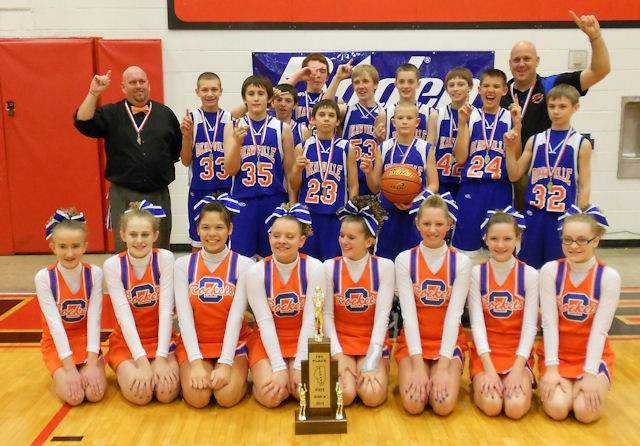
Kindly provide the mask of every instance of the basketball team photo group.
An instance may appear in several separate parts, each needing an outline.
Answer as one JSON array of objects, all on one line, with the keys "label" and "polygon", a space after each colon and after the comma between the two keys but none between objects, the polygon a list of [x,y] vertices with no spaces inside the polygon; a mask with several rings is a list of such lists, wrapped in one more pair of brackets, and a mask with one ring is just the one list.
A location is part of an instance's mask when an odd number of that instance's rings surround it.
[{"label": "basketball team photo group", "polygon": [[[572,70],[540,75],[544,60],[533,41],[512,39],[506,43],[506,65],[497,65],[492,51],[443,52],[407,57],[405,50],[346,52],[252,53],[253,73],[223,86],[224,58],[189,76],[154,65],[115,47],[65,89],[76,105],[64,118],[65,131],[97,148],[100,198],[87,205],[66,195],[34,204],[48,216],[37,223],[39,256],[24,256],[20,248],[5,259],[36,258],[37,272],[27,285],[33,304],[4,287],[0,332],[14,332],[19,308],[33,307],[32,350],[18,348],[20,341],[8,341],[0,354],[29,350],[30,392],[54,408],[24,444],[191,444],[298,443],[315,440],[373,444],[437,440],[439,444],[526,444],[526,436],[548,444],[640,444],[639,432],[624,435],[612,426],[633,425],[637,386],[638,332],[617,328],[639,317],[619,310],[635,306],[639,289],[637,238],[618,243],[606,233],[619,225],[618,198],[598,191],[598,128],[579,127],[582,102],[602,99],[601,83],[616,75],[606,27],[577,4],[564,13],[565,31],[584,43],[584,59]],[[189,92],[186,111],[167,106],[154,80],[179,76]],[[180,434],[190,442],[162,439],[163,429],[198,419],[192,430],[198,433],[213,415],[226,437]],[[101,419],[137,426],[114,442],[114,433],[91,436]],[[12,98],[4,92],[8,121],[14,112]],[[447,432],[475,425],[466,438]],[[158,417],[152,429],[132,419]],[[173,83],[164,86],[164,98],[176,98]],[[95,187],[76,178],[74,190]],[[262,418],[278,420],[273,428],[263,427]],[[175,191],[178,180],[188,184],[183,194]],[[65,428],[75,415],[90,417]],[[15,102],[16,118],[27,105]],[[179,2],[168,2],[180,18]],[[11,182],[11,153],[6,149]]]}]

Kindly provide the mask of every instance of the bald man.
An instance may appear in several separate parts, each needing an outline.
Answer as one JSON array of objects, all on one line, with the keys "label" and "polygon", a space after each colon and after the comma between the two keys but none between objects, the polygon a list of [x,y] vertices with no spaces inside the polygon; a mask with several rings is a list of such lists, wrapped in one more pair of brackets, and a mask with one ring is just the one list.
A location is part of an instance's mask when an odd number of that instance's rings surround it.
[{"label": "bald man", "polygon": [[150,100],[150,83],[144,70],[136,66],[130,66],[123,73],[121,87],[126,99],[96,108],[100,95],[111,84],[111,70],[103,75],[94,75],[86,97],[76,112],[74,124],[83,135],[94,138],[105,138],[106,163],[105,176],[111,183],[109,190],[110,209],[116,252],[124,251],[125,246],[119,235],[120,217],[128,207],[128,202],[146,200],[156,205],[162,206],[168,216],[161,219],[160,236],[156,245],[168,250],[171,230],[171,203],[168,186],[175,178],[174,162],[178,161],[181,147],[181,134],[178,121],[172,110],[159,102]]},{"label": "bald man", "polygon": [[[546,95],[556,84],[568,84],[574,86],[582,96],[586,94],[588,89],[606,76],[610,70],[609,54],[600,31],[600,26],[595,16],[590,15],[578,17],[573,11],[569,11],[571,16],[578,27],[586,34],[590,41],[592,49],[591,65],[583,71],[568,72],[544,77],[537,75],[537,70],[540,60],[535,45],[527,41],[519,41],[512,47],[509,64],[513,78],[508,82],[509,92],[501,99],[501,106],[506,108],[517,99],[522,109],[522,148],[530,137],[550,127],[551,123],[547,112]],[[521,212],[523,207],[523,192],[527,182],[526,175],[516,184],[515,198],[516,206]]]}]

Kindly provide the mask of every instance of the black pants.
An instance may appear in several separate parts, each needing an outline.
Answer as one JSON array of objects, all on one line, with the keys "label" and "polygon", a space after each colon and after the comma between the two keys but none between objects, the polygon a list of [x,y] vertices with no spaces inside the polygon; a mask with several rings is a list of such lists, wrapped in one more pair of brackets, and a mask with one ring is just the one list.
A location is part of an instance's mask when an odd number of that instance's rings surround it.
[{"label": "black pants", "polygon": [[111,184],[109,191],[109,198],[111,209],[111,216],[116,253],[124,251],[126,246],[120,235],[120,219],[125,210],[129,208],[129,203],[139,201],[146,200],[155,205],[160,205],[168,216],[160,219],[160,235],[154,246],[158,248],[170,249],[170,237],[172,225],[171,202],[168,186],[155,191],[144,193],[135,191],[119,185]]}]

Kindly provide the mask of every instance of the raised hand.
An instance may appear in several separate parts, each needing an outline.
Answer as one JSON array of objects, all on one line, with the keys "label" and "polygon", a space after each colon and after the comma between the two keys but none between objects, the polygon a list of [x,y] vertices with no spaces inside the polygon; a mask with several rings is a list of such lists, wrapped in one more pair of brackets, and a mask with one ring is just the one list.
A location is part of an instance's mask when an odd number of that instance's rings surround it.
[{"label": "raised hand", "polygon": [[95,74],[92,79],[89,90],[90,93],[95,96],[99,96],[110,84],[111,80],[111,70],[108,70],[106,74],[102,75]]},{"label": "raised hand", "polygon": [[598,21],[594,15],[584,15],[579,17],[573,12],[575,11],[570,10],[569,13],[576,24],[592,41],[600,36],[600,26]]},{"label": "raised hand", "polygon": [[296,157],[295,162],[295,166],[297,171],[300,172],[311,162],[309,160],[305,155],[301,154]]},{"label": "raised hand", "polygon": [[238,146],[241,146],[247,134],[247,128],[249,128],[245,125],[240,127],[240,120],[237,120],[235,126],[233,130],[233,136]]},{"label": "raised hand", "polygon": [[339,65],[335,75],[339,80],[342,80],[347,78],[351,76],[353,69],[353,59],[350,59],[348,63]]},{"label": "raised hand", "polygon": [[516,93],[513,103],[509,105],[508,109],[509,109],[514,126],[520,124],[522,119],[522,109],[520,105],[519,104],[517,95]]},{"label": "raised hand", "polygon": [[504,146],[506,152],[517,157],[520,154],[516,153],[517,149],[517,139],[519,138],[519,134],[514,130],[510,130],[504,134]]},{"label": "raised hand", "polygon": [[194,125],[189,111],[187,108],[185,116],[182,121],[180,125],[180,129],[182,133],[183,136],[191,138],[193,137],[193,133]]},{"label": "raised hand", "polygon": [[360,170],[367,175],[371,174],[373,170],[373,157],[369,156],[367,156],[363,154],[360,159]]},{"label": "raised hand", "polygon": [[459,124],[462,123],[467,123],[473,110],[473,108],[469,103],[465,103],[458,111]]}]

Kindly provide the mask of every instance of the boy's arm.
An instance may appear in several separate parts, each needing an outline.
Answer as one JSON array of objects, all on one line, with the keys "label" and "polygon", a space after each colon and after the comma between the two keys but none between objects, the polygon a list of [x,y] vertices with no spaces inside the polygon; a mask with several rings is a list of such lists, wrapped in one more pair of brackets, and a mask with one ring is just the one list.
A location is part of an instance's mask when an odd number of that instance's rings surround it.
[{"label": "boy's arm", "polygon": [[468,121],[473,110],[473,107],[467,103],[461,107],[458,112],[459,119],[457,139],[454,148],[454,155],[457,163],[462,164],[466,162],[469,152],[470,132],[468,124]]},{"label": "boy's arm", "polygon": [[245,116],[247,112],[247,106],[243,101],[243,103],[231,109],[230,114],[231,112],[232,119],[236,120],[241,118]]},{"label": "boy's arm", "polygon": [[285,184],[289,184],[289,181],[287,177],[291,171],[293,167],[295,158],[294,159],[294,154],[293,135],[290,126],[286,123],[282,123],[282,136],[283,158],[283,168],[286,180]]},{"label": "boy's arm", "polygon": [[581,208],[585,208],[588,206],[590,198],[590,184],[591,174],[590,163],[592,152],[592,145],[585,137],[580,146],[578,158],[578,169],[579,173],[578,186],[577,205]]},{"label": "boy's arm", "polygon": [[515,182],[521,178],[528,169],[531,161],[532,155],[533,136],[528,139],[524,151],[520,157],[521,142],[521,138],[519,134],[512,130],[504,134],[504,141],[506,164],[507,171],[510,181]]},{"label": "boy's arm", "polygon": [[[323,96],[326,99],[334,100],[338,88],[341,81],[350,77],[353,70],[352,64],[354,59],[351,59],[348,63],[339,65],[339,66],[331,82],[327,88]],[[344,110],[341,109],[341,114],[344,114]]]},{"label": "boy's arm", "polygon": [[427,189],[433,193],[437,193],[439,189],[439,180],[438,175],[435,158],[435,150],[432,145],[427,156],[426,176],[427,180]]},{"label": "boy's arm", "polygon": [[374,127],[374,133],[376,137],[379,144],[381,144],[386,138],[386,131],[387,133],[386,124],[386,110],[381,108],[379,113],[375,120]]},{"label": "boy's arm", "polygon": [[237,174],[240,170],[241,164],[240,148],[244,139],[247,134],[247,126],[239,126],[239,121],[233,121],[224,126],[224,138],[223,142],[224,150],[224,163],[227,173],[232,176]]},{"label": "boy's arm", "polygon": [[604,78],[610,71],[610,61],[608,51],[601,33],[600,26],[597,19],[592,15],[578,17],[573,11],[569,11],[576,24],[589,38],[592,49],[592,59],[589,68],[581,72],[580,77],[581,90],[586,90]]},{"label": "boy's arm", "polygon": [[356,154],[356,150],[354,146],[350,144],[349,149],[347,160],[347,177],[348,191],[349,199],[359,195],[358,169],[357,165]]},{"label": "boy's arm", "polygon": [[303,155],[303,148],[301,144],[298,144],[294,150],[294,162],[288,175],[289,192],[288,190],[289,200],[292,204],[297,202],[302,180],[302,171],[309,162],[309,160]]},{"label": "boy's arm", "polygon": [[377,194],[380,190],[380,186],[382,171],[382,159],[381,154],[380,145],[377,145],[374,152],[374,156],[369,162],[373,163],[372,167],[365,170],[363,167],[363,161],[367,167],[368,165],[366,164],[367,160],[365,158],[361,158],[361,169],[365,173],[367,185],[372,194]]},{"label": "boy's arm", "polygon": [[302,68],[297,72],[287,79],[284,83],[294,86],[300,82],[306,82],[310,77],[312,71],[310,67],[307,66]]},{"label": "boy's arm", "polygon": [[182,121],[180,125],[180,129],[182,134],[182,145],[180,154],[180,158],[183,165],[188,167],[192,164],[193,156],[192,148],[193,144],[193,135],[194,127],[190,112],[187,108],[186,114]]},{"label": "boy's arm", "polygon": [[436,140],[437,125],[438,113],[435,108],[432,108],[429,115],[427,127],[427,142],[431,144],[435,148]]}]

